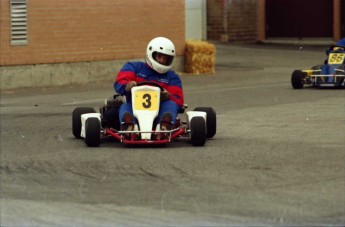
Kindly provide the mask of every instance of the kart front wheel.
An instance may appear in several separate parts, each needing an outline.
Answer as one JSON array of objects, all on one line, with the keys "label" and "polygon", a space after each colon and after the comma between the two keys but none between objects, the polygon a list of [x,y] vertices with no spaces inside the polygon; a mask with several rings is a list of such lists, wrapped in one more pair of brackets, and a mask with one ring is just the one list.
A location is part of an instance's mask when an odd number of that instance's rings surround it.
[{"label": "kart front wheel", "polygon": [[82,114],[91,113],[96,113],[95,109],[91,107],[78,107],[73,111],[72,116],[72,131],[75,138],[80,139],[81,137],[81,126],[82,128],[81,121],[81,116]]},{"label": "kart front wheel", "polygon": [[216,120],[216,114],[215,110],[211,107],[197,107],[193,110],[195,111],[199,111],[206,112],[207,115],[206,120],[206,138],[212,138],[215,136],[216,132],[217,125]]},{"label": "kart front wheel", "polygon": [[205,144],[206,140],[206,123],[204,118],[202,117],[193,117],[191,120],[190,124],[191,134],[191,142],[193,146],[202,146]]},{"label": "kart front wheel", "polygon": [[296,70],[294,71],[293,71],[291,79],[291,83],[293,88],[296,89],[302,89],[304,85],[304,81],[305,75],[301,70]]},{"label": "kart front wheel", "polygon": [[86,144],[90,147],[95,147],[99,146],[100,142],[100,134],[101,130],[100,123],[99,119],[95,117],[90,117],[92,118],[88,118],[85,123],[85,140]]}]

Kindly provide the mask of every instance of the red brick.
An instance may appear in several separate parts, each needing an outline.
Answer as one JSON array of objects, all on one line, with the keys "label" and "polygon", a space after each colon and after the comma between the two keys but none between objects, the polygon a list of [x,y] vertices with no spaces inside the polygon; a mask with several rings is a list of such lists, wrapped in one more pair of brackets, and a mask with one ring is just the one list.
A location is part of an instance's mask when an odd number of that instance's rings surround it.
[{"label": "red brick", "polygon": [[[209,40],[220,40],[221,35],[226,33],[229,37],[230,41],[256,41],[257,35],[257,12],[258,4],[256,0],[235,0],[229,1],[225,0],[207,0],[207,35]],[[223,25],[223,1],[228,1],[227,18],[227,30],[225,33],[225,29]]]},{"label": "red brick", "polygon": [[147,43],[156,36],[166,36],[174,42],[177,49],[177,55],[184,55],[185,36],[184,0],[142,0],[132,1],[124,0],[104,0],[100,1],[88,0],[42,0],[28,1],[28,33],[29,41],[27,46],[10,46],[9,11],[9,0],[0,0],[1,34],[0,43],[0,65],[32,64],[66,62],[139,58],[144,58]]}]

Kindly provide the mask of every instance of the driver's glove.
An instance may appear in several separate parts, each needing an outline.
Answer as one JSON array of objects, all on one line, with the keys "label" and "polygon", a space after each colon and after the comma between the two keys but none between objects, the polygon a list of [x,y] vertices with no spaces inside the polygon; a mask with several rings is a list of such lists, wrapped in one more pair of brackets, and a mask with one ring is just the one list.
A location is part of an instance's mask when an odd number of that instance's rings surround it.
[{"label": "driver's glove", "polygon": [[164,90],[162,92],[161,90],[160,97],[160,101],[162,102],[170,99],[170,93],[169,95],[168,91]]},{"label": "driver's glove", "polygon": [[135,81],[130,81],[126,84],[125,91],[130,92],[132,87],[133,87],[137,85]]}]

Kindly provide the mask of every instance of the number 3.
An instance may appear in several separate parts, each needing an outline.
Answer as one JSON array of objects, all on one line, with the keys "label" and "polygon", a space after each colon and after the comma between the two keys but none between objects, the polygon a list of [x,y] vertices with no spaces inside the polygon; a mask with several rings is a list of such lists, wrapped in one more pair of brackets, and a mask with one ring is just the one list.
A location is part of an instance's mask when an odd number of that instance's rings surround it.
[{"label": "number 3", "polygon": [[151,95],[149,94],[145,94],[144,93],[143,98],[146,102],[144,102],[142,103],[144,108],[150,108],[152,104],[151,103]]}]

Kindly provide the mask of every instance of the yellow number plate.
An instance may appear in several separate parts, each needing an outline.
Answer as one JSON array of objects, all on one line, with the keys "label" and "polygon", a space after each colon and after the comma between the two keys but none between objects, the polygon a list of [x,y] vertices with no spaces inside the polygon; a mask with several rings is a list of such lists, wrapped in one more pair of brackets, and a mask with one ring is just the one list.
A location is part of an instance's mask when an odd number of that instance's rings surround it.
[{"label": "yellow number plate", "polygon": [[331,53],[330,55],[329,53],[328,64],[343,64],[345,56],[345,54],[343,53]]},{"label": "yellow number plate", "polygon": [[158,110],[158,98],[159,92],[153,91],[137,91],[135,94],[135,100],[133,100],[134,104],[136,110],[149,110],[151,111]]}]

